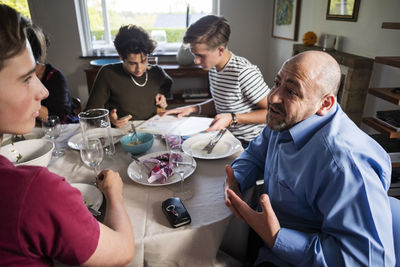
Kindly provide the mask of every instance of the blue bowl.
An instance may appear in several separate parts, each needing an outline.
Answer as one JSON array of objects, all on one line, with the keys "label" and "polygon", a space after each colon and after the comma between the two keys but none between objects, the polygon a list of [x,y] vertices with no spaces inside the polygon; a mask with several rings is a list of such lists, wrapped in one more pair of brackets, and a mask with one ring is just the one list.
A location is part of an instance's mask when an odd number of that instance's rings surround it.
[{"label": "blue bowl", "polygon": [[134,155],[142,154],[146,152],[152,147],[154,139],[153,135],[148,133],[137,133],[137,136],[141,143],[139,144],[131,144],[132,140],[136,140],[133,136],[133,138],[131,137],[135,134],[131,133],[122,137],[120,141],[125,151],[126,151]]}]

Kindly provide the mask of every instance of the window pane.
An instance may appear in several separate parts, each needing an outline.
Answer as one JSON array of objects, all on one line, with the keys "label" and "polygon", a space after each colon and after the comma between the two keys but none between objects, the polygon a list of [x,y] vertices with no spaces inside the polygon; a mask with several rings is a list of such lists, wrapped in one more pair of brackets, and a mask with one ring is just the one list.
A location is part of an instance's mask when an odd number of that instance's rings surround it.
[{"label": "window pane", "polygon": [[166,43],[181,42],[186,28],[186,13],[189,4],[190,6],[189,10],[191,14],[189,17],[192,23],[200,17],[212,13],[212,0],[205,1],[203,0],[190,1],[184,0],[149,0],[145,1],[141,0],[107,0],[107,7],[112,38],[113,40],[115,35],[121,25],[132,24],[140,25],[148,31],[156,40],[159,44]]},{"label": "window pane", "polygon": [[181,44],[188,23],[189,25],[201,17],[212,13],[213,0],[109,0],[81,0],[83,4],[86,2],[89,21],[88,27],[90,34],[90,44],[87,45],[89,52],[92,49],[115,53],[113,45],[113,41],[117,32],[122,25],[132,24],[139,25],[149,32],[158,44],[156,52],[176,52]]},{"label": "window pane", "polygon": [[189,25],[193,23],[199,19],[200,18],[207,15],[212,14],[212,1],[205,1],[191,0],[186,1],[188,2],[190,6],[190,10]]},{"label": "window pane", "polygon": [[104,32],[104,24],[102,7],[101,0],[87,0],[87,6],[89,22],[89,26],[93,47],[95,47],[99,45],[104,44],[105,37]]},{"label": "window pane", "polygon": [[28,18],[32,17],[30,15],[29,6],[27,0],[1,0],[0,3],[7,5],[13,8],[19,12],[24,16]]}]

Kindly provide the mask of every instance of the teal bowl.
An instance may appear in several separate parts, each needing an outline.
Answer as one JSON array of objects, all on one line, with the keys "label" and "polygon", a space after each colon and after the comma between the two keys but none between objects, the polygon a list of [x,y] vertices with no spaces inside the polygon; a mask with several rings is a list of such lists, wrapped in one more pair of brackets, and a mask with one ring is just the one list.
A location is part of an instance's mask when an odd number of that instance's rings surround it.
[{"label": "teal bowl", "polygon": [[139,144],[131,144],[133,140],[135,140],[134,136],[133,138],[131,137],[135,134],[131,133],[122,137],[120,141],[125,151],[126,151],[134,155],[142,154],[146,152],[152,147],[154,139],[154,135],[147,133],[137,133],[137,136],[141,143]]}]

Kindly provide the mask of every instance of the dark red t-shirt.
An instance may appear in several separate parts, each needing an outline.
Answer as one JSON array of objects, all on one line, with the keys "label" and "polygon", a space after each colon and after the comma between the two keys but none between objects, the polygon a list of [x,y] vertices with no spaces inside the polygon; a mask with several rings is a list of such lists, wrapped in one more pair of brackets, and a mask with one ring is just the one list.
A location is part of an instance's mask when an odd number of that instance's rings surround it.
[{"label": "dark red t-shirt", "polygon": [[68,184],[65,179],[49,171],[45,168],[32,166],[22,166],[16,167],[4,157],[0,155],[0,266],[48,266],[53,265],[53,258],[68,265],[79,265],[85,262],[94,252],[97,246],[100,232],[99,224],[84,205],[82,197],[79,191]]}]

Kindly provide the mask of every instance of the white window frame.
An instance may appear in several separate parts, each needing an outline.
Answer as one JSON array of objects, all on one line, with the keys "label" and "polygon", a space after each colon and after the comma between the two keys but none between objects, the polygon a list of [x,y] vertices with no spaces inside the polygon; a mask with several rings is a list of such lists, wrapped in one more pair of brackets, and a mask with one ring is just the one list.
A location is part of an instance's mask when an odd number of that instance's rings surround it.
[{"label": "white window frame", "polygon": [[[104,45],[99,49],[94,48],[91,40],[91,36],[87,9],[86,0],[75,0],[75,5],[76,13],[81,45],[82,52],[82,56],[93,56],[114,55],[118,55],[113,44],[113,40],[111,38],[111,33],[109,25],[107,12],[103,12],[104,32],[105,32],[104,41]],[[212,14],[220,14],[220,0],[212,0]],[[105,0],[101,0],[102,4],[102,10],[107,10],[106,2]],[[176,54],[180,46],[180,44],[176,47],[176,51],[171,54]],[[158,54],[163,54],[162,52],[158,52]],[[171,53],[165,53],[170,55]]]}]

